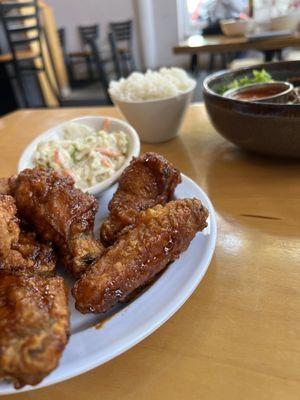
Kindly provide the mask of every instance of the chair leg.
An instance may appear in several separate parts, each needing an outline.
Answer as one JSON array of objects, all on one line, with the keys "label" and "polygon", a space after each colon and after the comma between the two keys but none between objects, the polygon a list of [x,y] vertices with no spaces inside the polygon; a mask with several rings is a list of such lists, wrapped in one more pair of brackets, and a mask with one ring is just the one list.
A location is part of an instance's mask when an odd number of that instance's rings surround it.
[{"label": "chair leg", "polygon": [[106,73],[101,55],[100,51],[99,51],[96,42],[90,39],[89,44],[90,46],[94,55],[94,58],[97,70],[99,77],[100,80],[104,89],[105,96],[108,103],[109,104],[111,104],[111,100],[108,94],[108,77]]},{"label": "chair leg", "polygon": [[90,56],[88,56],[86,57],[86,61],[87,69],[90,82],[91,81],[93,81],[93,75],[92,60]]},{"label": "chair leg", "polygon": [[265,50],[264,53],[265,58],[265,62],[271,62],[273,60],[274,54],[274,50]]},{"label": "chair leg", "polygon": [[136,66],[133,54],[130,52],[130,57],[129,55],[130,59],[129,59],[131,71],[132,72],[136,70]]},{"label": "chair leg", "polygon": [[122,76],[123,76],[127,77],[130,73],[130,68],[129,59],[127,55],[128,54],[122,54],[121,56],[122,64],[122,68],[123,72]]},{"label": "chair leg", "polygon": [[37,85],[39,88],[40,96],[42,100],[43,106],[43,107],[47,107],[43,91],[42,90],[41,85],[39,83],[39,78],[38,80],[39,74],[38,72],[35,76]]},{"label": "chair leg", "polygon": [[213,53],[211,54],[210,55],[209,62],[208,71],[210,72],[214,69],[215,61],[215,54]]},{"label": "chair leg", "polygon": [[225,69],[226,69],[227,65],[227,59],[226,54],[222,53],[221,54],[222,64],[222,68]]},{"label": "chair leg", "polygon": [[71,86],[75,84],[76,84],[76,70],[74,62],[72,57],[70,57],[69,60],[70,60],[69,63],[68,74],[69,72],[70,82]]},{"label": "chair leg", "polygon": [[190,68],[191,72],[196,72],[198,65],[198,56],[196,53],[191,55]]},{"label": "chair leg", "polygon": [[19,90],[22,99],[23,105],[24,103],[25,108],[29,108],[30,106],[30,105],[27,98],[26,93],[26,92],[23,81],[22,82],[22,78],[20,75],[19,71],[16,71],[16,76],[15,76]]},{"label": "chair leg", "polygon": [[119,52],[117,49],[117,56],[118,68],[120,72],[120,77],[122,77],[126,76],[126,66],[124,64],[124,60],[122,54],[119,54]]},{"label": "chair leg", "polygon": [[71,85],[74,80],[73,69],[73,65],[71,59],[70,60],[66,58],[65,61],[66,68],[68,77]]},{"label": "chair leg", "polygon": [[116,75],[118,79],[122,77],[122,70],[118,52],[116,46],[115,39],[112,33],[111,32],[108,36],[109,41],[111,49],[112,58]]},{"label": "chair leg", "polygon": [[278,61],[282,61],[282,49],[278,49],[277,51],[277,55]]}]

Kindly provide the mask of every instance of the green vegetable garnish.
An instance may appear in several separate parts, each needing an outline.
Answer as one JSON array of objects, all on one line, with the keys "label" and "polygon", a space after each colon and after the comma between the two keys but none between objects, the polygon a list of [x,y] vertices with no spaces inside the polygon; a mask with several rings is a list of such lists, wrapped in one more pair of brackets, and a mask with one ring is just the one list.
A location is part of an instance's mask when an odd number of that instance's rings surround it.
[{"label": "green vegetable garnish", "polygon": [[216,89],[217,93],[222,95],[228,90],[242,87],[243,86],[250,84],[259,83],[272,82],[273,80],[271,76],[265,69],[259,71],[257,70],[253,70],[252,72],[252,76],[245,76],[239,79],[236,79],[230,83],[226,85],[221,85]]}]

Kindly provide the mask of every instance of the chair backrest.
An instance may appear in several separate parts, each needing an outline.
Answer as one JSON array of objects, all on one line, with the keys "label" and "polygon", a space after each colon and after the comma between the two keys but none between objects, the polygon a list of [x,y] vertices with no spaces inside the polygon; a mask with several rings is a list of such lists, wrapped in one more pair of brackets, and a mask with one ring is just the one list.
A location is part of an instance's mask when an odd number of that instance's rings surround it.
[{"label": "chair backrest", "polygon": [[[35,73],[43,71],[54,94],[59,98],[59,94],[57,89],[52,83],[45,65],[42,43],[41,44],[42,27],[40,23],[38,0],[30,0],[22,2],[18,2],[13,0],[0,0],[0,16],[12,55],[12,61],[15,68],[16,75],[20,77],[20,73]],[[26,57],[20,55],[22,50],[25,50]],[[38,64],[32,61],[38,59]],[[56,81],[56,76],[53,77]]]},{"label": "chair backrest", "polygon": [[114,36],[117,42],[118,41],[127,41],[131,42],[132,38],[132,20],[128,20],[128,21],[114,23],[110,23],[110,29]]},{"label": "chair backrest", "polygon": [[99,25],[95,25],[84,26],[80,26],[78,27],[81,40],[82,44],[85,45],[91,40],[95,40],[99,38]]},{"label": "chair backrest", "polygon": [[19,62],[21,61],[18,57],[18,51],[32,49],[31,45],[35,42],[34,51],[34,57],[39,57],[42,55],[41,38],[41,27],[39,19],[39,10],[37,0],[33,0],[19,3],[7,0],[0,1],[0,15],[10,50],[12,54],[14,64],[18,67],[20,67]]}]

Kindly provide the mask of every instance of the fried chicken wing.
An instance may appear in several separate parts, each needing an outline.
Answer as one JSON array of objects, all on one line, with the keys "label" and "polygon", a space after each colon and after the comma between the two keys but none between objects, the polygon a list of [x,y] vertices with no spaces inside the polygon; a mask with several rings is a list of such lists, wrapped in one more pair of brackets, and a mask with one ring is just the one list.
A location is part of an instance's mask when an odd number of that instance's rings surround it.
[{"label": "fried chicken wing", "polygon": [[62,277],[29,276],[22,274],[9,274],[5,272],[0,272],[0,378],[11,379],[17,389],[27,384],[36,385],[57,366],[62,352],[67,342],[69,333],[69,313],[67,305],[67,295]]},{"label": "fried chicken wing", "polygon": [[1,195],[5,195],[9,194],[10,191],[9,180],[8,178],[0,178],[0,193]]},{"label": "fried chicken wing", "polygon": [[[38,242],[36,239],[36,234],[32,232],[20,231],[19,241],[12,248],[19,252],[31,267],[34,273],[42,274],[42,273],[50,275],[55,272],[56,264],[56,257],[53,249],[50,245]],[[28,266],[27,269],[28,272]]]},{"label": "fried chicken wing", "polygon": [[16,201],[19,215],[28,222],[33,225],[40,238],[44,241],[51,241],[58,250],[64,264],[76,277],[80,276],[87,266],[101,254],[103,247],[99,242],[94,239],[93,234],[94,219],[97,209],[97,202],[94,197],[75,188],[73,180],[69,177],[64,177],[52,170],[47,170],[40,168],[23,170],[16,178],[10,179],[10,190]]},{"label": "fried chicken wing", "polygon": [[55,268],[55,257],[53,249],[49,246],[45,244],[41,244],[36,241],[34,233],[25,232],[20,230],[18,218],[16,216],[16,207],[14,199],[10,196],[6,195],[0,195],[0,271],[18,271],[22,270],[26,272],[43,273],[52,273]]},{"label": "fried chicken wing", "polygon": [[134,228],[123,234],[113,246],[97,261],[83,275],[76,283],[72,292],[76,301],[76,308],[83,313],[90,312],[106,312],[119,301],[125,301],[132,292],[148,282],[171,262],[178,258],[182,252],[186,250],[196,233],[206,227],[206,220],[208,216],[208,212],[198,199],[184,199],[169,202],[164,206],[158,205],[142,212],[137,216]]},{"label": "fried chicken wing", "polygon": [[53,251],[49,246],[36,242],[34,233],[20,231],[15,202],[11,196],[0,195],[0,379],[7,378],[13,381],[16,388],[20,388],[26,384],[34,385],[38,383],[56,367],[67,341],[69,333],[69,313],[67,303],[67,292],[62,278],[54,276],[55,260]]},{"label": "fried chicken wing", "polygon": [[103,242],[109,245],[115,241],[124,227],[134,224],[137,216],[139,212],[159,204],[163,205],[172,199],[175,188],[181,181],[180,172],[174,167],[162,156],[158,154],[150,152],[139,158],[134,158],[121,176],[118,188],[108,206],[110,213],[108,217],[101,226],[101,238]]}]

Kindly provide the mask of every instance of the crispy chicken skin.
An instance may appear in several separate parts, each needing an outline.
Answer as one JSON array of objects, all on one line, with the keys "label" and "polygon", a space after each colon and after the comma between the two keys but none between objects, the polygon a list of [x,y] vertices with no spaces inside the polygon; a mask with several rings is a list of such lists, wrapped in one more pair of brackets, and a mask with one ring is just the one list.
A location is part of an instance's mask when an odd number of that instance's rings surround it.
[{"label": "crispy chicken skin", "polygon": [[15,214],[17,212],[14,199],[10,196],[6,195],[0,195],[0,271],[18,271],[23,270],[27,272],[42,273],[46,273],[48,274],[54,272],[55,266],[55,257],[54,252],[50,246],[38,243],[35,239],[35,233],[20,231],[19,221]]},{"label": "crispy chicken skin", "polygon": [[134,224],[137,216],[139,212],[159,204],[163,205],[172,199],[176,187],[181,181],[180,172],[162,156],[158,154],[149,152],[139,158],[134,158],[121,175],[118,188],[108,206],[110,213],[108,217],[101,226],[101,239],[105,244],[110,245],[115,241],[124,227]]},{"label": "crispy chicken skin", "polygon": [[66,287],[62,278],[54,276],[55,262],[54,253],[49,246],[36,242],[34,234],[20,231],[15,202],[11,196],[0,195],[0,379],[7,378],[13,381],[16,388],[20,388],[26,384],[34,385],[38,383],[56,367],[67,341],[69,333],[69,316]]},{"label": "crispy chicken skin", "polygon": [[124,301],[135,290],[148,282],[171,262],[178,258],[182,252],[186,250],[196,233],[202,230],[207,226],[206,222],[208,212],[198,199],[185,199],[172,201],[163,206],[159,205],[141,212],[136,218],[135,227],[120,236],[117,242],[97,261],[83,275],[76,283],[72,292],[76,301],[76,308],[83,313],[92,312],[105,312],[115,305],[118,301]]},{"label": "crispy chicken skin", "polygon": [[15,199],[20,217],[34,226],[35,230],[43,241],[51,241],[58,250],[64,264],[73,274],[74,276],[79,277],[89,264],[101,254],[103,247],[99,242],[94,239],[93,234],[94,219],[97,209],[97,202],[94,197],[75,188],[73,180],[69,177],[65,177],[52,170],[46,170],[41,168],[25,169],[16,177],[10,179],[10,190]]},{"label": "crispy chicken skin", "polygon": [[10,190],[9,183],[9,179],[7,178],[0,178],[0,194],[3,195],[9,194]]},{"label": "crispy chicken skin", "polygon": [[27,384],[36,385],[57,366],[62,352],[68,340],[69,330],[69,313],[67,305],[67,294],[63,279],[59,277],[48,277],[42,276],[0,272],[0,379],[9,378],[17,389]]}]

